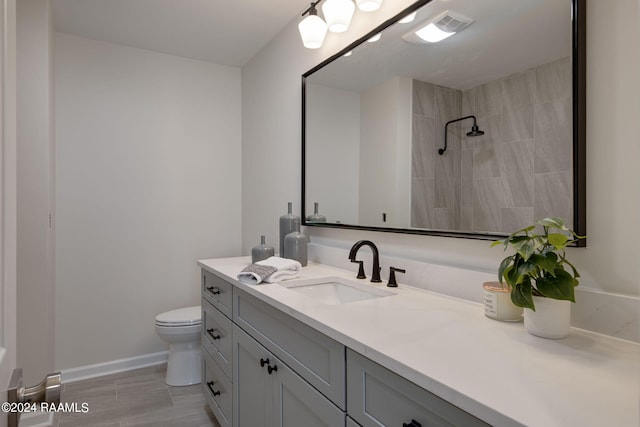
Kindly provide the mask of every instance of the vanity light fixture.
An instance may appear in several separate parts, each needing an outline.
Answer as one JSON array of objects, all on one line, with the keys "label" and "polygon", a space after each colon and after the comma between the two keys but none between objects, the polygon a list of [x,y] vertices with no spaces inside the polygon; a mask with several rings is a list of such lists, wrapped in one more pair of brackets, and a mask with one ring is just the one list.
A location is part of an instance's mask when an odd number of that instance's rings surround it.
[{"label": "vanity light fixture", "polygon": [[309,8],[302,13],[302,17],[308,14],[298,25],[299,30],[304,46],[310,49],[317,49],[321,47],[327,32],[327,24],[318,16],[316,6],[321,0],[317,0],[316,2],[312,2]]},{"label": "vanity light fixture", "polygon": [[369,12],[374,11],[379,9],[382,3],[382,0],[357,0],[358,9],[365,12]]},{"label": "vanity light fixture", "polygon": [[[347,31],[356,8],[353,0],[317,0],[311,2],[310,7],[302,13],[303,19],[298,25],[301,38],[305,47],[311,49],[317,49],[321,47],[327,32],[327,30],[333,32],[338,33]],[[383,0],[356,0],[359,9],[366,12],[378,10]],[[323,3],[321,8],[324,16],[324,20],[319,16],[316,6],[321,2]],[[380,38],[379,34],[368,41],[375,41]]]},{"label": "vanity light fixture", "polygon": [[403,36],[403,39],[411,43],[419,44],[428,43],[435,43],[443,40],[462,30],[471,24],[474,20],[457,13],[448,10],[433,18],[423,22],[408,33]]},{"label": "vanity light fixture", "polygon": [[322,6],[322,10],[328,26],[329,31],[338,33],[347,31],[351,21],[353,14],[355,10],[355,6],[352,0],[325,0]]}]

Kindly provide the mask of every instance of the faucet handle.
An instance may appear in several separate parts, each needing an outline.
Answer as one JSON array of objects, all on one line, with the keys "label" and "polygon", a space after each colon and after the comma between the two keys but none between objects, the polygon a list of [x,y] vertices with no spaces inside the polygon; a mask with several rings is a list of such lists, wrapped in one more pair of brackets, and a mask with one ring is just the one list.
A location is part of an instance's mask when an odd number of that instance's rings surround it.
[{"label": "faucet handle", "polygon": [[363,267],[364,261],[360,260],[354,260],[356,259],[350,261],[353,263],[358,263],[359,265],[357,276],[357,279],[365,279],[366,277],[365,273],[364,272],[364,265]]},{"label": "faucet handle", "polygon": [[398,285],[396,281],[395,272],[403,273],[407,273],[405,269],[396,268],[394,267],[390,267],[389,278],[389,280],[387,286],[390,287],[397,287]]}]

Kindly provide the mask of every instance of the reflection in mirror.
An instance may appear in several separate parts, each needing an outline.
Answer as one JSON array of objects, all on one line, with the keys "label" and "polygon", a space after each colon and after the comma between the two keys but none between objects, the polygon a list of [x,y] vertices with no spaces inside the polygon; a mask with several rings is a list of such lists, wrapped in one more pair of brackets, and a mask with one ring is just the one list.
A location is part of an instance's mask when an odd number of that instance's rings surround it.
[{"label": "reflection in mirror", "polygon": [[[580,71],[571,40],[577,36],[571,13],[582,1],[556,0],[446,0],[423,1],[396,17],[399,21],[383,29],[380,40],[351,46],[303,76],[303,154],[303,203],[305,213],[316,203],[315,214],[326,218],[325,226],[340,226],[480,238],[509,233],[543,216],[561,216],[580,233],[584,234],[583,208],[583,121],[577,111],[583,109],[583,83],[576,84]],[[424,34],[425,29],[435,28],[439,42],[424,41],[435,33]],[[362,40],[381,31],[378,27]]]}]

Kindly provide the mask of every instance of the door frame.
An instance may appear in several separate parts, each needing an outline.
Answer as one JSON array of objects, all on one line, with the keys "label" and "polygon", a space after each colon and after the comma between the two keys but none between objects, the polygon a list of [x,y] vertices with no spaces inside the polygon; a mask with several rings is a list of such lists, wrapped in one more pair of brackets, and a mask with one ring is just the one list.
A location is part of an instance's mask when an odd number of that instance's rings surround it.
[{"label": "door frame", "polygon": [[[0,401],[6,402],[6,392],[12,372],[16,365],[16,326],[17,222],[17,196],[16,175],[17,164],[16,155],[17,145],[16,130],[17,126],[16,113],[17,108],[16,97],[16,0],[0,0]],[[7,426],[7,414],[0,414],[0,427]]]}]

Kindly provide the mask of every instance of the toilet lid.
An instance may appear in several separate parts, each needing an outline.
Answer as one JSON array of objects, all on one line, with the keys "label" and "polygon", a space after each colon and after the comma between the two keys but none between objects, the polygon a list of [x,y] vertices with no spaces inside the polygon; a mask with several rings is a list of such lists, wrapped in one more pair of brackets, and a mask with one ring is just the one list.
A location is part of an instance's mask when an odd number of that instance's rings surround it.
[{"label": "toilet lid", "polygon": [[169,311],[156,316],[156,325],[165,326],[187,326],[201,324],[201,306],[197,306],[187,307]]}]

